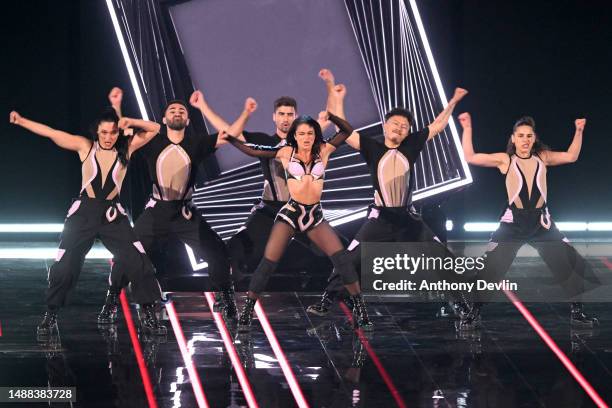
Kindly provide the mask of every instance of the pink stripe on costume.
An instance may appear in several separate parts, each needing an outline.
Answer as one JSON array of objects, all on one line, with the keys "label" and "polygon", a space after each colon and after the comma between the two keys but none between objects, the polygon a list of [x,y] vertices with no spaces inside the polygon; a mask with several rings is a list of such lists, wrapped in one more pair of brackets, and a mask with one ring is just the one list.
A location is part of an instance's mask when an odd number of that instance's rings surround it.
[{"label": "pink stripe on costume", "polygon": [[55,259],[56,262],[59,262],[67,250],[59,248]]},{"label": "pink stripe on costume", "polygon": [[98,149],[98,142],[95,142],[94,144],[93,151],[93,155],[91,151],[90,154],[90,158],[91,164],[94,170],[92,175],[91,178],[84,183],[80,192],[81,194],[86,188],[95,178],[97,176],[98,168],[96,164],[96,160],[95,155]]},{"label": "pink stripe on costume", "polygon": [[72,205],[68,211],[66,218],[68,218],[74,214],[78,209],[80,207],[81,201],[82,200],[76,200]]},{"label": "pink stripe on costume", "polygon": [[305,209],[301,204],[300,206],[302,214],[298,217],[298,223],[300,227],[301,231],[303,231],[307,229],[313,223],[314,219],[313,214],[316,209],[318,205],[313,206],[308,214],[310,219],[308,223],[304,224],[303,221],[306,215],[306,213]]},{"label": "pink stripe on costume", "polygon": [[140,241],[136,241],[132,244],[137,248],[140,253],[145,254],[145,250],[141,242]]},{"label": "pink stripe on costume", "polygon": [[114,167],[113,168],[112,175],[112,179],[117,189],[118,193],[120,193],[121,187],[121,183],[118,182],[117,177],[118,172],[121,165],[120,161],[118,159]]},{"label": "pink stripe on costume", "polygon": [[513,214],[510,208],[507,208],[500,221],[506,223],[513,223]]},{"label": "pink stripe on costume", "polygon": [[544,203],[548,202],[547,201],[546,192],[541,188],[540,177],[542,172],[545,167],[545,165],[542,160],[537,157],[535,157],[535,158],[539,164],[538,172],[536,176],[536,183],[541,194],[544,199]]},{"label": "pink stripe on costume", "polygon": [[153,208],[156,204],[157,201],[152,198],[147,202],[147,203],[145,207],[145,209],[149,208]]},{"label": "pink stripe on costume", "polygon": [[372,218],[377,219],[379,216],[380,212],[381,211],[375,208],[373,208],[370,210],[370,214],[368,215],[368,219]]},{"label": "pink stripe on costume", "polygon": [[280,213],[277,215],[282,218],[294,228],[296,228],[294,222],[288,217],[284,214]]},{"label": "pink stripe on costume", "polygon": [[119,211],[122,215],[127,216],[127,213],[120,203],[117,203],[116,205]]}]

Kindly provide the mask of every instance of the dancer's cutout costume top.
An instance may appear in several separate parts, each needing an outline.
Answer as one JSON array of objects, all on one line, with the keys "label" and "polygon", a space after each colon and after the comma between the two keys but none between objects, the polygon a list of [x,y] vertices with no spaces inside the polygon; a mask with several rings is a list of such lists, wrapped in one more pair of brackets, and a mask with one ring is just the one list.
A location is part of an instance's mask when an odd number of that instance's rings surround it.
[{"label": "dancer's cutout costume top", "polygon": [[90,198],[96,198],[108,200],[112,200],[118,197],[126,172],[126,168],[119,160],[116,150],[107,150],[99,146],[98,142],[94,142],[86,158],[82,163],[82,180],[81,195],[85,195]]},{"label": "dancer's cutout costume top", "polygon": [[425,127],[419,131],[408,135],[397,148],[389,148],[381,141],[359,135],[360,147],[360,153],[368,166],[375,190],[374,197],[374,205],[378,207],[405,208],[412,203],[412,192],[414,188],[414,165],[429,136],[429,128]]},{"label": "dancer's cutout costume top", "polygon": [[[434,242],[431,249],[443,256],[452,256],[431,230],[412,209],[412,193],[414,189],[414,176],[415,163],[429,136],[429,126],[418,131],[410,134],[395,148],[387,147],[384,142],[359,134],[360,153],[368,166],[375,191],[374,196],[374,202],[369,209],[367,219],[361,227],[348,247],[354,267],[359,269],[360,261],[360,243],[365,242]],[[344,290],[339,276],[334,272],[330,277],[325,292],[323,302],[331,301]],[[310,307],[315,309],[318,304]]]},{"label": "dancer's cutout costume top", "polygon": [[115,149],[105,150],[95,141],[82,164],[82,184],[80,197],[73,202],[67,215],[56,260],[49,271],[49,286],[46,299],[49,309],[56,309],[64,305],[69,292],[76,284],[86,255],[92,246],[97,236],[114,256],[113,270],[118,269],[124,272],[126,281],[131,282],[134,300],[141,304],[153,303],[160,298],[160,289],[154,275],[154,271],[141,243],[132,229],[124,210],[117,200],[126,171],[126,166],[121,163]]},{"label": "dancer's cutout costume top", "polygon": [[[173,143],[164,132],[159,134],[141,150],[144,155],[152,182],[152,195],[134,226],[135,232],[148,252],[161,240],[174,236],[190,247],[209,264],[209,271],[214,290],[227,290],[231,285],[230,269],[226,245],[211,228],[199,212],[190,203],[193,190],[193,185],[199,163],[215,151],[216,135],[201,137],[186,131],[183,140],[179,143]],[[112,292],[118,292],[126,283],[121,270],[113,268],[110,279]]]},{"label": "dancer's cutout costume top", "polygon": [[[329,256],[342,277],[343,283],[348,284],[356,282],[358,278],[354,268],[347,262],[336,234],[323,217],[323,213],[319,202],[322,189],[325,164],[320,156],[313,152],[311,163],[303,163],[295,157],[295,148],[287,146],[267,146],[246,144],[230,136],[229,141],[235,146],[248,155],[272,159],[276,157],[279,149],[292,149],[288,162],[285,169],[289,191],[300,187],[300,184],[307,181],[303,178],[307,175],[311,176],[312,182],[319,186],[319,196],[312,200],[310,204],[301,203],[292,198],[281,208],[276,217],[275,224],[266,247],[266,253],[251,279],[249,291],[255,293],[260,293],[265,289],[267,282],[288,242],[296,231],[305,232]],[[326,142],[337,147],[349,137],[353,130],[349,123],[331,114],[330,119],[341,130]],[[326,238],[337,246],[332,253],[332,248],[326,248]],[[290,228],[277,228],[278,223],[287,224]],[[274,252],[274,256],[270,256],[270,252]]]},{"label": "dancer's cutout costume top", "polygon": [[547,204],[547,167],[544,161],[536,152],[525,159],[514,154],[509,157],[509,166],[505,173],[505,181],[508,198],[507,206],[503,211],[498,229],[492,233],[487,251],[483,278],[494,283],[504,278],[522,244],[528,243],[535,248],[563,287],[568,297],[576,297],[598,282],[588,264],[576,250],[569,244],[569,240],[560,232],[551,217]]}]

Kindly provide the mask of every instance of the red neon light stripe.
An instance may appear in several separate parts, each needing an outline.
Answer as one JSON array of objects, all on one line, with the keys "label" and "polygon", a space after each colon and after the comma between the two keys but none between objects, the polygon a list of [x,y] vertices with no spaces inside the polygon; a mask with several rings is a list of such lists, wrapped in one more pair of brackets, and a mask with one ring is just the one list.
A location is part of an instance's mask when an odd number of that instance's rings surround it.
[{"label": "red neon light stripe", "polygon": [[602,262],[608,269],[612,270],[612,263],[609,259],[605,257],[602,257],[600,258]]},{"label": "red neon light stripe", "polygon": [[249,408],[258,408],[258,405],[253,393],[252,389],[245,372],[232,341],[231,336],[223,319],[219,313],[213,311],[214,303],[214,298],[212,292],[205,292],[206,299],[218,329],[220,333],[226,349],[228,353],[233,367],[237,375],[240,384],[248,404]]},{"label": "red neon light stripe", "polygon": [[[354,328],[361,342],[365,347],[368,354],[372,360],[382,378],[392,395],[397,405],[402,408],[406,408],[406,405],[401,395],[394,384],[390,376],[379,359],[377,355],[364,334],[362,329],[358,328]],[[339,305],[349,320],[352,325],[353,323],[353,316],[351,312],[344,302],[340,302]]]},{"label": "red neon light stripe", "polygon": [[288,383],[294,398],[299,408],[308,408],[309,406],[292,370],[276,337],[273,329],[269,322],[261,304],[261,300],[258,300],[255,306],[255,312],[272,348],[276,358],[279,362],[283,373]]},{"label": "red neon light stripe", "polygon": [[198,405],[201,408],[208,408],[209,406],[201,384],[199,376],[192,359],[179,321],[173,303],[170,302],[165,305],[182,357],[187,370]]},{"label": "red neon light stripe", "polygon": [[158,406],[153,391],[151,381],[148,370],[145,363],[141,347],[138,338],[125,292],[125,290],[122,290],[120,297],[121,304],[126,323],[138,365],[148,402],[149,408],[157,408]]},{"label": "red neon light stripe", "polygon": [[608,407],[608,406],[591,385],[563,352],[530,312],[512,291],[504,290],[504,292],[523,316],[551,350],[555,354],[570,373],[595,403],[599,408]]},{"label": "red neon light stripe", "polygon": [[0,323],[0,338],[2,335],[2,327]]}]

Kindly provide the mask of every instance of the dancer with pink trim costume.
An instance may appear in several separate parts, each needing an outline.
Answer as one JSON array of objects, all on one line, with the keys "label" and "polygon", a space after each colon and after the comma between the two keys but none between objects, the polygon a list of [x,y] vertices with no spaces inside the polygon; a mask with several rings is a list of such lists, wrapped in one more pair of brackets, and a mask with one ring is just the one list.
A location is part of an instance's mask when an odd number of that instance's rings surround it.
[{"label": "dancer with pink trim costume", "polygon": [[[152,122],[124,117],[119,119],[114,111],[109,108],[95,123],[93,140],[61,131],[25,118],[15,111],[10,113],[10,122],[36,134],[50,139],[61,148],[77,152],[82,163],[82,184],[79,198],[74,200],[67,214],[55,263],[50,268],[48,277],[49,285],[46,296],[47,310],[37,329],[37,336],[40,341],[46,341],[57,332],[57,315],[60,308],[64,306],[71,290],[75,287],[83,265],[85,257],[98,237],[113,255],[115,262],[114,266],[122,269],[131,285],[134,300],[142,305],[141,326],[146,333],[165,334],[166,328],[158,322],[154,312],[154,304],[161,296],[159,285],[155,277],[153,268],[140,242],[131,227],[127,216],[118,199],[129,159],[134,152],[149,142],[159,132],[159,125]],[[123,131],[129,128],[139,128],[139,132],[129,138],[124,136]],[[122,92],[116,87],[111,93]]]},{"label": "dancer with pink trim costume", "polygon": [[288,244],[297,231],[302,232],[325,253],[329,256],[345,287],[351,296],[354,306],[355,323],[359,328],[368,329],[372,327],[361,292],[357,274],[337,234],[324,218],[320,203],[327,163],[332,152],[352,134],[353,128],[348,122],[328,112],[329,120],[339,128],[339,132],[326,141],[323,140],[321,127],[316,120],[308,116],[301,116],[294,120],[288,132],[286,145],[272,147],[247,144],[230,135],[241,133],[251,112],[245,110],[229,130],[230,134],[222,136],[244,153],[254,157],[266,157],[280,161],[286,173],[287,183],[291,197],[278,213],[264,252],[264,256],[254,273],[249,286],[248,297],[238,322],[238,332],[244,332],[250,329],[254,307],[256,302],[278,264]]},{"label": "dancer with pink trim costume", "polygon": [[[152,183],[152,194],[142,213],[135,222],[134,229],[146,250],[150,251],[162,241],[173,236],[190,247],[196,255],[206,260],[213,290],[221,292],[227,307],[223,310],[227,318],[235,318],[236,314],[228,251],[225,244],[216,232],[212,229],[192,202],[193,186],[198,166],[202,160],[215,152],[217,146],[223,143],[216,135],[198,135],[188,131],[189,121],[189,106],[181,100],[169,101],[163,111],[163,121],[165,128],[142,152],[146,161]],[[127,282],[126,277],[121,269],[113,268],[110,278],[110,285],[105,303],[98,317],[98,323],[104,324],[113,323],[117,317],[117,303],[118,295]]]},{"label": "dancer with pink trim costume", "polygon": [[[504,176],[508,198],[507,205],[502,214],[498,228],[491,236],[485,256],[486,260],[482,278],[490,282],[497,282],[503,279],[521,247],[527,242],[535,248],[556,277],[570,298],[577,300],[586,287],[587,280],[598,284],[588,264],[563,235],[552,220],[547,205],[547,167],[572,163],[577,160],[581,149],[584,127],[587,119],[575,119],[575,135],[567,151],[553,151],[541,142],[536,133],[535,121],[530,117],[522,117],[515,123],[505,153],[475,153],[472,142],[472,126],[470,113],[463,113],[458,118],[463,128],[463,149],[466,159],[470,164],[483,167],[497,167]],[[571,305],[570,321],[572,326],[589,328],[599,324],[597,319],[584,313],[582,302],[574,301]],[[476,302],[470,317],[457,323],[457,330],[474,330],[480,325],[480,316],[481,302]],[[479,301],[488,300],[484,296]]]},{"label": "dancer with pink trim costume", "polygon": [[[416,132],[409,132],[414,122],[411,112],[403,108],[395,108],[386,113],[383,126],[384,140],[380,141],[354,132],[347,140],[347,144],[360,152],[369,169],[374,189],[374,203],[370,206],[366,220],[357,233],[348,248],[353,264],[360,265],[361,242],[437,242],[434,248],[442,253],[447,253],[446,248],[412,208],[412,194],[414,187],[414,166],[426,142],[444,130],[456,105],[468,92],[458,87],[447,106],[431,124]],[[333,273],[330,277],[328,284],[319,301],[306,309],[308,313],[320,316],[326,316],[334,302],[343,293],[337,274]],[[346,90],[343,85],[336,85],[333,73],[324,68],[319,74],[328,89],[328,108],[338,112],[340,116],[344,116],[344,101]],[[469,305],[459,301],[459,294],[451,294],[455,308],[467,309]]]}]

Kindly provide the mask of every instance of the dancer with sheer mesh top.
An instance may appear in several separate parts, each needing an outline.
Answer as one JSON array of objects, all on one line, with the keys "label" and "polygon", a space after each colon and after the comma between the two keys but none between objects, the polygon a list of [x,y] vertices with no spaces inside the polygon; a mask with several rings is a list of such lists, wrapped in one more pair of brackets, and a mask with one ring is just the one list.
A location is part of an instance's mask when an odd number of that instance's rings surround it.
[{"label": "dancer with sheer mesh top", "polygon": [[[348,248],[352,261],[356,266],[360,264],[360,251],[362,242],[431,242],[433,248],[443,256],[452,255],[412,208],[412,193],[414,189],[414,166],[425,143],[443,131],[456,105],[468,92],[458,87],[447,106],[431,124],[416,132],[410,133],[410,129],[414,123],[413,115],[405,108],[395,108],[386,113],[383,127],[384,141],[379,141],[354,131],[346,141],[350,146],[359,151],[369,169],[374,188],[374,203],[370,206],[366,220],[359,230]],[[320,316],[327,315],[334,301],[342,297],[343,289],[338,275],[334,272],[330,277],[326,288],[319,301],[306,309],[308,313]],[[342,85],[336,85],[332,72],[324,68],[320,74],[328,90],[328,109],[332,109],[343,117],[346,88]],[[460,316],[464,316],[469,306],[457,296],[453,305]]]},{"label": "dancer with sheer mesh top", "polygon": [[[466,159],[470,164],[483,167],[496,167],[504,175],[508,201],[500,220],[497,230],[492,233],[485,256],[485,265],[483,276],[488,282],[498,282],[504,278],[520,248],[527,243],[535,248],[571,298],[578,299],[585,289],[587,280],[594,284],[598,283],[587,262],[569,243],[568,239],[560,232],[551,217],[547,201],[547,167],[574,163],[578,158],[581,148],[586,119],[576,119],[574,138],[567,151],[553,151],[541,141],[536,133],[535,121],[530,117],[522,117],[514,124],[506,152],[488,154],[475,152],[472,143],[472,125],[470,113],[463,113],[458,117],[463,129],[463,149]],[[581,302],[575,301],[570,306],[570,321],[572,326],[589,328],[598,325],[598,319],[585,313]],[[457,324],[457,330],[472,330],[479,327],[481,319],[480,311],[482,303],[477,301],[470,316]]]}]

